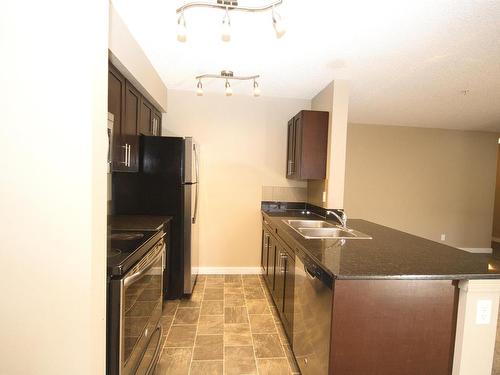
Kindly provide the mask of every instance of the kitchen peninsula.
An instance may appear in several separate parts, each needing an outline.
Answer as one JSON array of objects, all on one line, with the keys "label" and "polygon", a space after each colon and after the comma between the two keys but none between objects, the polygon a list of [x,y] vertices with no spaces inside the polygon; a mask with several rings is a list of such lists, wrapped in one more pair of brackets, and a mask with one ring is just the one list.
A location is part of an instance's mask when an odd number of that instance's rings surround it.
[{"label": "kitchen peninsula", "polygon": [[500,263],[485,255],[473,254],[363,220],[348,220],[347,227],[368,234],[373,239],[307,239],[287,224],[290,219],[325,220],[326,210],[306,204],[285,204],[264,202],[262,206],[263,228],[262,265],[266,282],[275,303],[288,336],[293,343],[294,352],[302,374],[333,374],[337,375],[374,374],[452,374],[459,291],[458,284],[460,280],[500,278]]}]

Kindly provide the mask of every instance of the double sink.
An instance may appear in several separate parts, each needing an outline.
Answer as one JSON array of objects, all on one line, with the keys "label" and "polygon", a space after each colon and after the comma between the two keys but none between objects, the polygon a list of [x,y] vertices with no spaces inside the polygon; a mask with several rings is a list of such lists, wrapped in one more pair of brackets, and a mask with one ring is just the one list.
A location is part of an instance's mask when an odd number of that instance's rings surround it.
[{"label": "double sink", "polygon": [[352,229],[321,220],[283,220],[283,222],[289,226],[303,237],[307,239],[372,239],[372,237],[366,234],[353,229]]}]

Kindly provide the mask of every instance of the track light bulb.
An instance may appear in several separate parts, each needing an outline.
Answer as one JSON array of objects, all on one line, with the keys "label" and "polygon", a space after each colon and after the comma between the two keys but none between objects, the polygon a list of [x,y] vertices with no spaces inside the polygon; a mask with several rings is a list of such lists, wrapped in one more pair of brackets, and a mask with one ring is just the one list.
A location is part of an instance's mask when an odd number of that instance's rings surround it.
[{"label": "track light bulb", "polygon": [[177,39],[178,41],[183,43],[186,42],[187,38],[187,32],[185,19],[183,14],[182,12],[178,19],[177,32]]},{"label": "track light bulb", "polygon": [[261,94],[261,90],[257,82],[257,81],[254,80],[254,84],[253,85],[254,87],[253,94],[255,97],[259,97]]},{"label": "track light bulb", "polygon": [[277,38],[281,38],[286,32],[286,29],[280,15],[276,12],[274,7],[273,5],[272,16],[272,20],[276,35]]},{"label": "track light bulb", "polygon": [[226,96],[232,96],[233,92],[233,91],[228,80],[226,80],[225,87],[225,92]]},{"label": "track light bulb", "polygon": [[225,13],[222,23],[222,32],[221,37],[222,41],[227,42],[229,42],[231,38],[231,23],[227,7]]},{"label": "track light bulb", "polygon": [[201,80],[199,80],[197,86],[197,90],[196,92],[197,96],[203,96],[203,88]]}]

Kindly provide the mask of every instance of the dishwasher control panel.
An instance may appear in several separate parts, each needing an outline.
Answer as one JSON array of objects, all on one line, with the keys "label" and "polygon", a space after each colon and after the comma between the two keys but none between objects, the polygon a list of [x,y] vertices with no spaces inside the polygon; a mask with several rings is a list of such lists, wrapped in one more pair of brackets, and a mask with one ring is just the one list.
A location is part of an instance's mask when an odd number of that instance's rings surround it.
[{"label": "dishwasher control panel", "polygon": [[310,278],[316,278],[327,286],[327,287],[332,288],[333,286],[333,276],[330,274],[317,264],[317,262],[313,260],[313,258],[308,255],[301,249],[296,249],[296,256],[298,256],[303,263],[306,272]]}]

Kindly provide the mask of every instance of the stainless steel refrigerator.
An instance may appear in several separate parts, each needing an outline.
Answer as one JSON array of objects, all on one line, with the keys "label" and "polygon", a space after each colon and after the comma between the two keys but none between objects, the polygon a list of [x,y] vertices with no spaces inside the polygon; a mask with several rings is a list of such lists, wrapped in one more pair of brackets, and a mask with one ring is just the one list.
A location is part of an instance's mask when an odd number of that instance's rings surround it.
[{"label": "stainless steel refrigerator", "polygon": [[167,264],[164,277],[164,295],[170,299],[179,298],[183,295],[192,293],[198,272],[198,219],[199,197],[199,149],[192,137],[166,137],[140,136],[140,147],[139,173],[115,172],[113,176],[113,210],[115,214],[132,214],[172,216],[171,231],[167,249]]}]

